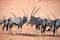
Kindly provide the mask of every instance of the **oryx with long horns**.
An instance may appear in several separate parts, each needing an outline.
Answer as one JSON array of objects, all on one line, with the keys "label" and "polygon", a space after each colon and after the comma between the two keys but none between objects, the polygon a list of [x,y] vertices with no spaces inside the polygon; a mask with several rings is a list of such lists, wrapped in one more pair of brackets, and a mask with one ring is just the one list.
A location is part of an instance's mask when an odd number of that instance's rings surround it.
[{"label": "oryx with long horns", "polygon": [[[33,10],[31,14],[31,16],[30,19],[27,24],[30,24],[31,26],[35,25],[36,29],[40,29],[40,26],[38,27],[38,23],[39,25],[45,26],[46,22],[45,19],[43,19],[39,17],[34,17],[34,16],[38,11],[40,9],[40,7],[34,12],[35,8]],[[33,13],[34,12],[34,13]],[[43,22],[44,22],[44,23]],[[41,30],[42,30],[42,29]]]},{"label": "oryx with long horns", "polygon": [[58,35],[57,34],[57,30],[60,26],[60,19],[56,18],[54,14],[53,15],[55,19],[54,28],[53,32],[54,30],[54,34]]},{"label": "oryx with long horns", "polygon": [[[46,19],[46,25],[45,29],[43,28],[42,34],[45,30],[46,31],[47,26],[50,27],[47,31],[51,31],[52,28],[52,32],[54,30],[54,26],[55,20],[51,20],[49,15],[46,15],[48,19]],[[54,34],[54,33],[53,32],[53,34]]]},{"label": "oryx with long horns", "polygon": [[[37,13],[37,12],[40,8],[37,9],[37,10],[34,12],[35,8],[33,9],[32,13],[31,13],[30,20],[27,23],[27,25],[30,24],[32,27],[33,25],[37,25],[39,23],[40,17],[34,17],[35,14]],[[34,12],[34,13],[33,13]]]},{"label": "oryx with long horns", "polygon": [[15,18],[17,17],[13,14],[15,13],[11,13],[16,17],[14,18],[9,18],[8,22],[9,20],[9,23],[8,24],[11,31],[12,26],[14,25],[18,26],[18,30],[20,27],[20,31],[23,31],[21,29],[24,24],[27,23],[28,18],[28,14],[27,17],[25,13],[23,9],[24,14],[23,18],[19,17]]}]

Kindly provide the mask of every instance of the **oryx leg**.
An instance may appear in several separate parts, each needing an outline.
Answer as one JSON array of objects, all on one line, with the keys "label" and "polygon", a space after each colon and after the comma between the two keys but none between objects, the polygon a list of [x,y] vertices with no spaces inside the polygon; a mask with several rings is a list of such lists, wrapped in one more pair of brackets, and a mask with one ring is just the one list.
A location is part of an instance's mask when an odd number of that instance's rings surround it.
[{"label": "oryx leg", "polygon": [[20,32],[22,32],[22,24],[20,27]]},{"label": "oryx leg", "polygon": [[53,35],[56,35],[56,27],[54,25]]},{"label": "oryx leg", "polygon": [[18,26],[18,28],[16,32],[16,35],[18,31],[20,26]]},{"label": "oryx leg", "polygon": [[52,27],[53,26],[49,26],[50,28],[49,27],[47,31],[51,31]]},{"label": "oryx leg", "polygon": [[41,32],[41,33],[45,32],[44,33],[45,36],[46,25],[42,25],[43,29]]},{"label": "oryx leg", "polygon": [[58,25],[56,28],[55,26],[55,35],[57,35],[57,31],[59,27]]},{"label": "oryx leg", "polygon": [[40,28],[40,24],[38,24],[37,26],[36,24],[36,29],[39,30]]},{"label": "oryx leg", "polygon": [[[0,24],[1,25],[0,29],[2,26],[2,24]],[[0,33],[2,33],[1,31]]]},{"label": "oryx leg", "polygon": [[[39,24],[35,26],[36,30],[40,30],[40,24]],[[38,32],[37,31],[37,33],[38,33]]]},{"label": "oryx leg", "polygon": [[9,31],[11,35],[12,33],[11,29],[13,25],[12,24],[9,26]]},{"label": "oryx leg", "polygon": [[[42,32],[43,29],[43,25],[42,24],[41,31]],[[41,32],[41,35],[43,34]]]},{"label": "oryx leg", "polygon": [[6,31],[8,31],[8,25],[10,24],[7,24],[6,27]]},{"label": "oryx leg", "polygon": [[2,29],[4,33],[4,28],[7,26],[4,24]]},{"label": "oryx leg", "polygon": [[[20,32],[22,32],[22,28],[21,30],[22,26],[23,25],[18,25],[18,30],[20,27]],[[17,29],[17,31],[16,34],[18,31]]]},{"label": "oryx leg", "polygon": [[4,23],[2,30],[4,33],[4,29],[6,26],[6,24]]},{"label": "oryx leg", "polygon": [[4,23],[2,30],[2,34],[4,31],[5,26],[6,27]]},{"label": "oryx leg", "polygon": [[60,27],[58,26],[55,28],[58,29]]}]

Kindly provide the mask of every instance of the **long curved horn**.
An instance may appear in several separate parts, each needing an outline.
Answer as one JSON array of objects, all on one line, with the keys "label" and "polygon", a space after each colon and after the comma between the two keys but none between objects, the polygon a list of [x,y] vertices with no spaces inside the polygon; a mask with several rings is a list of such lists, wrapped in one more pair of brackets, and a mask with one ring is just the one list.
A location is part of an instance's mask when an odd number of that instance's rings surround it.
[{"label": "long curved horn", "polygon": [[24,14],[25,17],[26,15],[24,11],[24,9],[22,9],[22,10]]},{"label": "long curved horn", "polygon": [[36,7],[35,6],[32,12],[31,15],[32,16],[34,11]]},{"label": "long curved horn", "polygon": [[40,8],[40,7],[34,12],[33,16],[37,13]]},{"label": "long curved horn", "polygon": [[12,12],[12,15],[16,18],[15,14]]},{"label": "long curved horn", "polygon": [[28,9],[27,11],[27,18],[28,16]]},{"label": "long curved horn", "polygon": [[52,13],[53,17],[56,19],[55,15]]}]

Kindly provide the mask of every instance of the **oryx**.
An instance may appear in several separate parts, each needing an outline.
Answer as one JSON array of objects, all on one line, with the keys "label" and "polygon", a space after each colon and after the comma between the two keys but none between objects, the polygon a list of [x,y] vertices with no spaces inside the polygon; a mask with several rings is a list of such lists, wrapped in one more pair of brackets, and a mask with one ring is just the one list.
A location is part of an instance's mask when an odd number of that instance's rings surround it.
[{"label": "oryx", "polygon": [[[50,19],[46,19],[46,24],[43,28],[42,34],[44,32],[45,33],[47,26],[51,27],[48,29],[49,32],[52,28],[53,34],[55,34],[54,30],[55,32],[55,20]],[[49,15],[48,14],[48,16],[49,16]],[[38,24],[38,26],[39,26],[39,25]]]},{"label": "oryx", "polygon": [[[27,25],[30,24],[31,26],[36,25],[39,23],[40,17],[34,17],[34,16],[37,12],[39,9],[39,7],[35,12],[33,11],[36,9],[34,8],[31,14],[30,19],[27,23]],[[32,13],[34,12],[34,14]]]},{"label": "oryx", "polygon": [[[45,26],[46,22],[45,19],[43,19],[39,17],[34,17],[34,16],[38,11],[40,9],[40,7],[34,12],[35,8],[33,10],[31,14],[30,20],[27,22],[27,24],[30,24],[31,26],[34,26],[35,25],[35,27],[37,30],[40,29],[40,26],[38,27],[38,23],[39,25]],[[34,12],[34,13],[33,12]],[[44,23],[43,22],[44,22]],[[42,29],[41,30],[42,30]]]},{"label": "oryx", "polygon": [[55,18],[54,29],[54,34],[58,35],[57,34],[57,30],[60,26],[60,19],[56,18],[54,14],[53,15]]},{"label": "oryx", "polygon": [[[19,27],[21,32],[22,30],[21,29],[24,24],[27,23],[28,17],[28,15],[26,15],[23,9],[24,14],[23,18],[19,17],[15,18],[17,17],[13,18],[9,18],[8,23],[10,29],[10,31],[13,25],[17,25],[19,30]],[[13,15],[14,15],[14,14],[13,13]]]}]

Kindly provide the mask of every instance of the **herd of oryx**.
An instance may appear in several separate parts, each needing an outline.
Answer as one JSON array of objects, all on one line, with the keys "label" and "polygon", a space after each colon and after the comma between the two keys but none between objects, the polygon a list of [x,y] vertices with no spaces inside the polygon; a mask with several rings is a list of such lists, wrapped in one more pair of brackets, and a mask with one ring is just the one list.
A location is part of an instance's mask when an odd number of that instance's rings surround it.
[{"label": "herd of oryx", "polygon": [[[51,31],[52,30],[54,35],[55,33],[56,35],[56,32],[60,25],[60,19],[54,19],[56,20],[49,19],[43,18],[45,19],[38,17],[34,17],[34,16],[38,11],[40,8],[39,6],[38,10],[37,8],[35,12],[35,9],[36,7],[32,10],[31,14],[30,19],[28,19],[28,15],[25,14],[24,10],[22,10],[24,14],[23,18],[19,17],[17,17],[13,14],[15,13],[12,13],[14,17],[15,18],[11,18],[11,17],[7,19],[3,18],[5,19],[0,20],[0,23],[1,25],[4,24],[2,29],[3,31],[6,26],[6,30],[10,29],[11,31],[11,29],[14,25],[18,26],[18,30],[20,28],[21,31],[22,27],[26,22],[28,27],[28,23],[29,24],[32,26],[36,25],[35,26],[36,30],[41,30],[41,33],[45,33],[47,27],[51,27],[46,31]],[[43,27],[40,26],[41,24],[42,26]],[[54,14],[53,15],[55,18]]]}]

